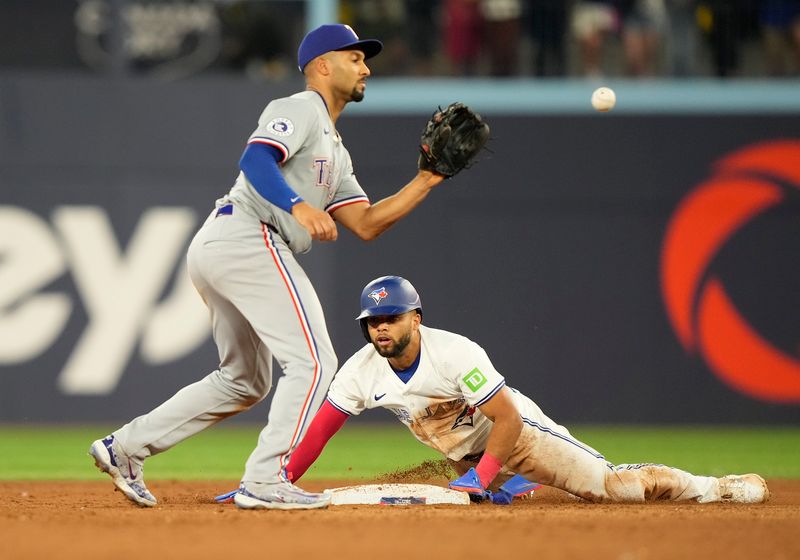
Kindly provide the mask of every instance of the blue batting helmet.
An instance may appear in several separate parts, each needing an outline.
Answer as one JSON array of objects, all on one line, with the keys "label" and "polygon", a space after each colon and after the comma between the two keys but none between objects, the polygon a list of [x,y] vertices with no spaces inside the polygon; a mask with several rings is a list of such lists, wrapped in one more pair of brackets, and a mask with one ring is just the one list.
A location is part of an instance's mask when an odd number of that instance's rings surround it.
[{"label": "blue batting helmet", "polygon": [[421,316],[422,311],[420,297],[412,284],[407,280],[398,276],[383,276],[372,281],[366,285],[362,291],[360,300],[361,312],[356,319],[360,322],[362,332],[367,342],[371,342],[368,332],[366,321],[366,317],[385,315],[399,315],[415,309]]},{"label": "blue batting helmet", "polygon": [[413,310],[421,310],[421,303],[419,295],[412,284],[407,280],[398,276],[383,276],[372,281],[366,285],[362,291],[360,300],[361,312],[356,319],[360,320],[370,316],[389,315],[398,315]]}]

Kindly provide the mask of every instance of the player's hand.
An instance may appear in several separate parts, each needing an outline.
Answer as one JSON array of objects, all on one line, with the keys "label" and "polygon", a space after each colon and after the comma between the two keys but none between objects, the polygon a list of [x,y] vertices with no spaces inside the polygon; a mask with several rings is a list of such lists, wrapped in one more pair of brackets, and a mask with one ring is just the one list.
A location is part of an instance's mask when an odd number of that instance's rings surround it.
[{"label": "player's hand", "polygon": [[338,236],[338,232],[336,224],[329,214],[310,205],[304,201],[295,204],[292,208],[292,215],[309,233],[313,239],[321,241],[335,241]]}]

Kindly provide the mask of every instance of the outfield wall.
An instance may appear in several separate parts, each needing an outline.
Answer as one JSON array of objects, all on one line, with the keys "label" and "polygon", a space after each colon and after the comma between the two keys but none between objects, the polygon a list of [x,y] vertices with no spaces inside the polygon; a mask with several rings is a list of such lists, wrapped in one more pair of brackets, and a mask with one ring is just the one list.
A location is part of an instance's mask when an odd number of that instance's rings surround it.
[{"label": "outfield wall", "polygon": [[[793,423],[800,420],[800,104],[786,84],[763,90],[766,106],[728,86],[714,109],[714,84],[680,90],[688,102],[664,112],[664,99],[645,94],[621,95],[618,110],[602,116],[587,109],[593,84],[540,85],[533,83],[416,85],[415,105],[389,81],[370,87],[366,101],[345,114],[338,126],[353,156],[358,177],[374,201],[390,194],[415,172],[415,141],[431,105],[464,99],[483,112],[492,126],[491,151],[472,169],[438,188],[410,217],[368,245],[343,232],[337,244],[317,246],[301,260],[318,289],[341,362],[363,343],[355,321],[360,289],[371,278],[386,274],[406,275],[422,293],[426,324],[460,332],[481,343],[510,384],[533,397],[549,414],[563,422],[684,422]],[[0,77],[0,421],[123,421],[160,403],[176,390],[213,369],[216,359],[204,309],[186,279],[183,261],[186,246],[218,196],[229,190],[243,145],[267,99],[291,92],[297,84],[266,86],[235,80],[199,80],[167,84],[42,75]],[[240,417],[254,421],[266,416],[263,406]],[[372,421],[392,416],[372,412]]]}]

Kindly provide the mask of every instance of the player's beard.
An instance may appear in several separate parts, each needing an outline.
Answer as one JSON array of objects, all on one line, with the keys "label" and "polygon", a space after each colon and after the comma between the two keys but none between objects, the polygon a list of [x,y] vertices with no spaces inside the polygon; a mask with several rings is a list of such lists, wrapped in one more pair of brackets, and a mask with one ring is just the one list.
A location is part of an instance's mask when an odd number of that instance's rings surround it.
[{"label": "player's beard", "polygon": [[394,358],[400,356],[409,344],[411,340],[412,334],[410,331],[404,335],[395,343],[390,348],[383,348],[377,344],[377,341],[373,341],[373,345],[380,355],[385,358]]},{"label": "player's beard", "polygon": [[355,102],[359,102],[363,100],[365,95],[365,91],[359,90],[358,85],[353,88],[353,89],[351,93],[351,101]]}]

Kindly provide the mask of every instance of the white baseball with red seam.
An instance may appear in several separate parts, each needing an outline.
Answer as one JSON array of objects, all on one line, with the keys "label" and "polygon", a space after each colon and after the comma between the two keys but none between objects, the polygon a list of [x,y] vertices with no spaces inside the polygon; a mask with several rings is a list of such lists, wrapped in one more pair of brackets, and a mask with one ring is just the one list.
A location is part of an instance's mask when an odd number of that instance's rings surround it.
[{"label": "white baseball with red seam", "polygon": [[615,106],[616,100],[615,92],[611,88],[605,87],[599,87],[593,93],[591,99],[591,103],[595,110],[602,112],[610,111]]}]

